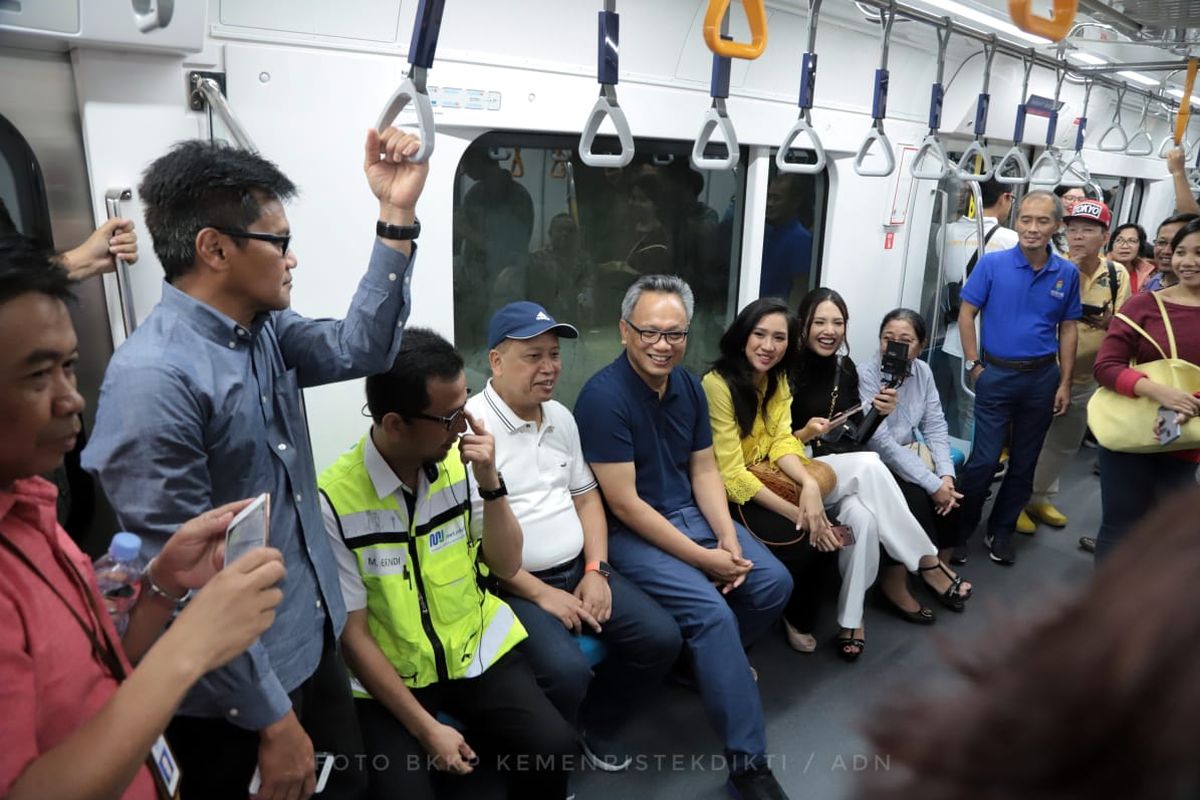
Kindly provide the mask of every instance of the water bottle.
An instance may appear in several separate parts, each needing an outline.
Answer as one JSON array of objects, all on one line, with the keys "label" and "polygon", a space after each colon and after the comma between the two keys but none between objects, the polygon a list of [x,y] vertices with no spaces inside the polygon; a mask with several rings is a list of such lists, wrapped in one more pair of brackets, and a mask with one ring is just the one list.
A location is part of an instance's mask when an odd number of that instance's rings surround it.
[{"label": "water bottle", "polygon": [[121,532],[113,537],[107,553],[94,563],[97,583],[112,621],[119,635],[123,635],[128,624],[129,612],[136,601],[145,564],[140,556],[141,538],[133,533]]}]

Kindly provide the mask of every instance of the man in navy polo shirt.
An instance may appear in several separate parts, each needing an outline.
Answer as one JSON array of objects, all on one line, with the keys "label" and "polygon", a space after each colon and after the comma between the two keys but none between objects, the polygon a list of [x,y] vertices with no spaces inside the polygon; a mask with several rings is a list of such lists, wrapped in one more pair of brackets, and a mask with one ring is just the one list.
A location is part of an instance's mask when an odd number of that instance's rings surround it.
[{"label": "man in navy polo shirt", "polygon": [[[975,382],[975,433],[971,454],[957,486],[964,496],[960,518],[968,534],[979,524],[986,493],[1006,439],[1010,444],[1009,466],[990,513],[985,543],[992,561],[1005,565],[1015,564],[1014,532],[1017,519],[1031,495],[1034,470],[1047,431],[1054,416],[1065,414],[1070,404],[1070,388],[1077,343],[1077,320],[1082,316],[1078,272],[1072,263],[1053,253],[1049,242],[1063,220],[1062,202],[1051,192],[1036,190],[1025,195],[1017,215],[1018,247],[982,256],[964,288],[958,322],[966,364]],[[975,334],[974,319],[982,312],[982,358]]]},{"label": "man in navy polo shirt", "polygon": [[713,450],[707,404],[699,379],[681,367],[694,304],[692,290],[676,276],[652,275],[637,279],[623,298],[619,328],[625,351],[588,381],[575,404],[583,451],[601,487],[609,510],[609,556],[615,568],[659,602],[678,622],[691,657],[698,688],[707,713],[725,742],[732,794],[745,800],[787,800],[769,768],[762,705],[744,647],[763,634],[780,614],[792,590],[791,577],[778,560],[731,519]]}]

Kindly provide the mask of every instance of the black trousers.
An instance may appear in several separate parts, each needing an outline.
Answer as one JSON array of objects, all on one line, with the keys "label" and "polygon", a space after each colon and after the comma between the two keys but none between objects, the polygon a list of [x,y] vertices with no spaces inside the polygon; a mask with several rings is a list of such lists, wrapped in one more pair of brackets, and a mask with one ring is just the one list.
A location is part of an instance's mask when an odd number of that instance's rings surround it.
[{"label": "black trousers", "polygon": [[904,497],[909,510],[938,549],[943,549],[957,547],[965,542],[967,532],[962,529],[958,508],[953,509],[948,515],[942,516],[937,514],[930,495],[920,486],[905,480],[893,472],[896,481]]},{"label": "black trousers", "polygon": [[[466,725],[466,741],[484,762],[479,768],[493,768],[507,779],[507,797],[513,800],[563,800],[567,795],[567,776],[578,760],[575,733],[538,687],[532,668],[519,651],[512,651],[477,677],[449,681],[413,690],[413,694],[432,716],[444,710]],[[355,699],[367,757],[361,761],[369,772],[370,800],[432,800],[436,797],[434,767],[423,746],[385,706],[372,699]],[[455,776],[438,772],[436,782],[457,780]]]},{"label": "black trousers", "polygon": [[801,532],[796,530],[794,522],[750,500],[742,505],[730,503],[730,512],[735,521],[743,523],[754,537],[767,544],[770,550],[787,568],[793,579],[794,589],[783,613],[784,619],[800,632],[810,633],[814,630],[826,581],[836,572],[837,551],[826,553],[813,548],[806,535],[797,542]]},{"label": "black trousers", "polygon": [[[338,756],[324,792],[319,796],[324,800],[360,800],[366,796],[366,781],[360,771],[345,768],[354,754],[362,753],[362,740],[344,663],[327,625],[325,648],[316,670],[309,678],[289,694],[295,713],[311,740],[315,752],[329,752]],[[245,798],[257,765],[260,737],[257,731],[240,728],[223,719],[176,716],[168,728],[166,736],[182,771],[181,800],[216,800],[220,798]]]}]

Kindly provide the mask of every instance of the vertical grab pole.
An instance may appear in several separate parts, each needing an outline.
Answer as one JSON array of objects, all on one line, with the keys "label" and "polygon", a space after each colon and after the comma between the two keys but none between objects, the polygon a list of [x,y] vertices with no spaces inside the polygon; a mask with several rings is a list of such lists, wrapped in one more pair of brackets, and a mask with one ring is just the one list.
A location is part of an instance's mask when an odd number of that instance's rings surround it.
[{"label": "vertical grab pole", "polygon": [[[815,46],[817,23],[822,0],[811,0],[808,21],[808,47],[802,58],[802,69],[798,105],[800,112],[798,119],[786,136],[776,153],[776,165],[779,172],[802,174],[815,174],[824,170],[826,163],[826,154],[821,142],[811,123],[811,109],[814,103],[814,97],[817,61]],[[811,140],[816,160],[811,164],[800,164],[787,161],[786,156],[796,139],[805,134]]]},{"label": "vertical grab pole", "polygon": [[[117,257],[115,274],[119,305],[121,310],[124,332],[126,337],[132,334],[137,325],[130,277],[128,273],[128,264],[123,258]],[[107,219],[121,218],[121,203],[132,199],[132,193],[131,188],[109,188],[105,195]]]}]

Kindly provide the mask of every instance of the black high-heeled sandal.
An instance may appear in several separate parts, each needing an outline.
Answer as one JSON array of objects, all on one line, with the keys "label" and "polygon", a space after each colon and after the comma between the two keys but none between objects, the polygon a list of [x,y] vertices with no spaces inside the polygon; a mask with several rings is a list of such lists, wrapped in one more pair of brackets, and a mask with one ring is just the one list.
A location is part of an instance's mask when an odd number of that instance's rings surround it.
[{"label": "black high-heeled sandal", "polygon": [[950,586],[943,592],[939,592],[926,580],[922,576],[922,582],[933,594],[936,600],[945,607],[956,612],[962,612],[965,608],[965,601],[971,594],[970,589],[965,595],[961,594],[961,588],[963,584],[962,578],[953,573],[939,560],[936,564],[918,568],[918,572],[926,572],[940,569],[950,580]]},{"label": "black high-heeled sandal", "polygon": [[[855,662],[865,651],[865,647],[866,643],[864,639],[855,637],[847,638],[842,638],[840,633],[834,637],[834,644],[839,658],[849,663]],[[853,633],[852,629],[841,629],[848,632]]]},{"label": "black high-heeled sandal", "polygon": [[912,624],[923,625],[932,625],[937,620],[933,610],[925,606],[918,601],[919,608],[917,612],[908,611],[889,598],[882,588],[876,586],[875,595],[875,602],[885,610]]}]

